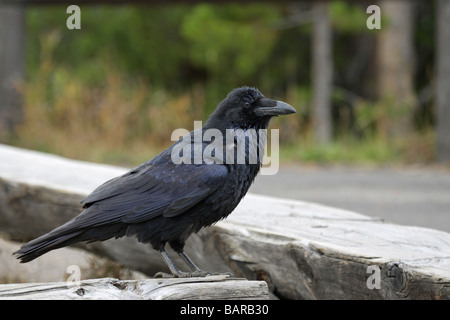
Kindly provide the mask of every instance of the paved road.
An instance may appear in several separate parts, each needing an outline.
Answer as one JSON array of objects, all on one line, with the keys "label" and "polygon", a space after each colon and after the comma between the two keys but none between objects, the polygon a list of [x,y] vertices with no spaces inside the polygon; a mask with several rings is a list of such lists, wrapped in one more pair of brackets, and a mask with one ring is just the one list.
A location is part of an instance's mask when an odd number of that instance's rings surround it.
[{"label": "paved road", "polygon": [[258,176],[250,192],[319,203],[350,210],[371,216],[381,217],[386,221],[407,225],[415,225],[450,232],[450,170],[441,168],[367,168],[333,167],[291,166],[281,166],[279,172],[272,176]]}]

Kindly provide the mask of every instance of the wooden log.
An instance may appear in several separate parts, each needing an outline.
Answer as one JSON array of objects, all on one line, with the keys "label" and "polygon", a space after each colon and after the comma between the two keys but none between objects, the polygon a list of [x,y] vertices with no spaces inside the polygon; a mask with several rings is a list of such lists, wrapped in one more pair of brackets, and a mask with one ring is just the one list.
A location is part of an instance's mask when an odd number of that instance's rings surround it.
[{"label": "wooden log", "polygon": [[12,284],[0,285],[0,299],[47,300],[187,300],[232,299],[239,300],[268,299],[268,287],[264,281],[248,281],[244,279],[233,279],[223,275],[217,275],[200,278],[171,278],[136,280],[121,280],[110,278],[93,279],[85,280],[79,283],[67,282]]},{"label": "wooden log", "polygon": [[[272,293],[278,298],[303,299],[450,299],[450,233],[425,228],[396,225],[352,212],[305,202],[273,198],[248,194],[236,209],[227,219],[192,236],[187,242],[186,250],[203,270],[218,272],[231,271],[237,276],[253,280],[263,280],[267,282]],[[27,240],[46,232],[79,213],[78,201],[97,186],[106,180],[126,171],[126,169],[75,161],[41,153],[0,145],[0,231],[7,232],[14,239]],[[131,237],[88,245],[89,250],[115,259],[125,266],[150,274],[165,270],[159,255],[147,246],[138,243]]]}]

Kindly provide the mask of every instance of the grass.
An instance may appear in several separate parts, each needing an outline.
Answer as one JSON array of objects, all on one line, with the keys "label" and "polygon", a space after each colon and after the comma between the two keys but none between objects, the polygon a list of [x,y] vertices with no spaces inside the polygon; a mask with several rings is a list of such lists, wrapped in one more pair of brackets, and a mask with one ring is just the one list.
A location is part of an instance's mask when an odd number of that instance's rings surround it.
[{"label": "grass", "polygon": [[430,131],[422,134],[413,136],[401,141],[392,141],[379,136],[374,136],[362,140],[358,140],[352,137],[347,136],[341,137],[331,143],[322,145],[318,145],[311,139],[305,138],[301,138],[299,143],[286,145],[280,149],[280,157],[282,161],[291,162],[299,162],[329,164],[349,164],[372,165],[399,164],[405,164],[420,163],[424,164],[433,162],[435,157],[434,138],[434,133]]}]

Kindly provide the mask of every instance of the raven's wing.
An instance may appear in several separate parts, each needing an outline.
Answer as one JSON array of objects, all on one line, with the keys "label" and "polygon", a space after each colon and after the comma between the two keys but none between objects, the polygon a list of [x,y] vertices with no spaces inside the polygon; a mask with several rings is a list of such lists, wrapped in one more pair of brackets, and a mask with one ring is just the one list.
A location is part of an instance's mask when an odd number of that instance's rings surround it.
[{"label": "raven's wing", "polygon": [[38,238],[31,241],[16,252],[23,263],[30,261],[48,251],[81,241],[105,240],[113,236],[122,236],[120,223],[138,223],[162,215],[166,217],[174,217],[185,212],[224,184],[228,174],[228,170],[225,165],[213,164],[192,165],[194,164],[175,165],[171,162],[158,161],[150,161],[123,175],[108,181],[99,187],[83,201],[85,209],[81,214],[61,226]]},{"label": "raven's wing", "polygon": [[224,184],[228,173],[226,166],[217,164],[207,165],[208,164],[196,165],[191,164],[174,166],[170,171],[169,175],[165,176],[160,179],[156,178],[151,184],[156,183],[158,186],[157,190],[151,189],[151,198],[139,205],[134,207],[127,215],[123,217],[122,222],[131,223],[135,223],[147,220],[155,216],[162,215],[166,217],[174,217],[186,211],[194,206],[210,194],[215,191]]},{"label": "raven's wing", "polygon": [[227,177],[228,171],[225,165],[215,164],[204,164],[200,165],[188,164],[175,165],[171,162],[157,165],[145,164],[130,171],[123,175],[108,181],[92,192],[82,203],[86,210],[74,219],[72,227],[80,228],[118,222],[127,223],[138,223],[162,215],[166,217],[174,217],[186,211],[223,185]]}]

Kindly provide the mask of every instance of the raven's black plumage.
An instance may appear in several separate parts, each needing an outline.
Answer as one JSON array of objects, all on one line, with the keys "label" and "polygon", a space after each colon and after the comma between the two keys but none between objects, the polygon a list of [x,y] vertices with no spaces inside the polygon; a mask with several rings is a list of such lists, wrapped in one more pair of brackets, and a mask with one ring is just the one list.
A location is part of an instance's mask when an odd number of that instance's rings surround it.
[{"label": "raven's black plumage", "polygon": [[[183,252],[184,244],[189,235],[224,218],[233,211],[247,191],[259,171],[261,163],[258,155],[256,163],[249,163],[248,152],[259,144],[252,144],[246,141],[246,164],[239,164],[214,154],[200,163],[193,161],[195,150],[187,157],[192,163],[175,164],[172,158],[174,150],[183,143],[194,143],[195,132],[191,132],[186,139],[181,139],[165,151],[154,158],[122,175],[106,182],[93,191],[82,203],[84,210],[76,217],[65,224],[42,236],[27,243],[15,253],[22,262],[28,262],[49,251],[82,241],[101,241],[115,237],[134,236],[142,243],[150,243],[154,249],[159,250],[172,272],[176,275],[182,274],[172,263],[163,249],[167,243],[184,258],[193,271],[200,271],[195,265]],[[202,128],[202,133],[209,129],[218,129],[223,135],[223,151],[230,147],[225,140],[227,129],[237,130],[260,129],[267,128],[270,118],[276,115],[294,113],[294,108],[282,102],[266,99],[256,88],[242,87],[232,91],[219,105]],[[201,144],[203,151],[211,142],[207,141]],[[236,142],[232,147],[237,155]]]}]

